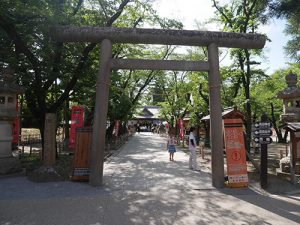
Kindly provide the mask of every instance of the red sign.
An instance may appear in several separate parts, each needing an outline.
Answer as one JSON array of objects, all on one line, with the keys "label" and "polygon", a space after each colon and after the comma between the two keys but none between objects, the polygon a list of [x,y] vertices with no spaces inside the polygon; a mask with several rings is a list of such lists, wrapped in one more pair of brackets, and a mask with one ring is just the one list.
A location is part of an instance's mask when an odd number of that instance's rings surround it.
[{"label": "red sign", "polygon": [[227,161],[227,165],[228,185],[231,187],[244,187],[248,186],[248,179],[246,159],[246,153],[244,140],[243,127],[243,123],[241,119],[224,119],[225,139],[225,144]]},{"label": "red sign", "polygon": [[80,106],[72,106],[71,111],[71,123],[69,139],[69,149],[74,149],[75,145],[76,129],[77,128],[81,128],[83,127],[84,113],[84,107]]}]

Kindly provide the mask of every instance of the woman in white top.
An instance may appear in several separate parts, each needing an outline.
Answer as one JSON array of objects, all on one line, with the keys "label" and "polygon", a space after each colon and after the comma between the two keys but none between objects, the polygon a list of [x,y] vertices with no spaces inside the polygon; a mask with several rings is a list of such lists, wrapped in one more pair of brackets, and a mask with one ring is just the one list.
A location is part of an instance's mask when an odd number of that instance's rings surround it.
[{"label": "woman in white top", "polygon": [[196,140],[194,135],[195,129],[196,128],[192,127],[190,128],[189,141],[189,149],[190,153],[189,162],[189,169],[196,170],[198,170],[197,166],[196,149]]}]

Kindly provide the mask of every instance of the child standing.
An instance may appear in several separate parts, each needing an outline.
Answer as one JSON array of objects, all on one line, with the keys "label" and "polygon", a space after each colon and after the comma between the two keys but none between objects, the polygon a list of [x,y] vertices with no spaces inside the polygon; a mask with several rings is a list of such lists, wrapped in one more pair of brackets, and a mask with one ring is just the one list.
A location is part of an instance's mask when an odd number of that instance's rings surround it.
[{"label": "child standing", "polygon": [[169,159],[170,161],[174,161],[174,154],[176,151],[176,146],[175,148],[176,141],[174,132],[170,131],[169,134],[168,140],[167,143],[167,147],[169,154]]}]

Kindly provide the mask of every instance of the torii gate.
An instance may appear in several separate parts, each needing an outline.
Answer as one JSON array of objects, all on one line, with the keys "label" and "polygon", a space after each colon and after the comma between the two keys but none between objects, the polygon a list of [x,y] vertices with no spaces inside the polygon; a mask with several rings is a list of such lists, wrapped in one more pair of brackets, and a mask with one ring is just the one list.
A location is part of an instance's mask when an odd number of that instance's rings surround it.
[{"label": "torii gate", "polygon": [[[218,47],[253,49],[260,49],[264,47],[267,38],[263,35],[255,34],[233,33],[184,30],[140,29],[136,28],[94,27],[68,27],[60,26],[52,28],[50,33],[55,40],[63,42],[101,42],[100,67],[96,85],[96,99],[94,117],[92,142],[91,159],[90,163],[91,171],[89,178],[90,185],[95,186],[101,186],[103,181],[103,171],[105,140],[106,126],[108,106],[108,100],[110,76],[111,69],[164,70],[197,71],[205,71],[209,73],[209,97],[211,137],[212,161],[212,185],[217,188],[224,188],[224,168],[223,149],[222,118],[220,88],[219,60],[218,51]],[[208,61],[154,60],[128,59],[112,59],[112,43],[154,44],[197,46],[207,46],[208,50]]]}]

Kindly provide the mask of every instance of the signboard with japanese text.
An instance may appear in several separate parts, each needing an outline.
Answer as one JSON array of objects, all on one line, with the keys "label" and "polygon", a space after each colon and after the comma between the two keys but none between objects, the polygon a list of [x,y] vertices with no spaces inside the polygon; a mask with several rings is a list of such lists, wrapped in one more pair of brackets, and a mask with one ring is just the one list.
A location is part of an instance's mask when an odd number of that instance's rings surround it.
[{"label": "signboard with japanese text", "polygon": [[75,142],[76,132],[76,128],[81,128],[83,127],[84,117],[84,107],[80,106],[72,106],[71,111],[71,123],[69,139],[69,149],[72,150],[75,148]]},{"label": "signboard with japanese text", "polygon": [[273,142],[271,141],[273,141],[271,137],[255,137],[254,139],[255,143],[265,144],[269,144]]},{"label": "signboard with japanese text", "polygon": [[254,137],[254,141],[257,143],[264,144],[268,144],[272,143],[272,138],[269,136],[272,136],[273,132],[270,128],[272,127],[272,123],[268,122],[259,122],[254,124],[255,128],[254,132],[253,130]]},{"label": "signboard with japanese text", "polygon": [[271,129],[256,129],[255,131],[254,129],[254,134],[255,136],[264,137],[268,137],[272,136],[273,133]]},{"label": "signboard with japanese text", "polygon": [[246,154],[244,138],[243,127],[243,123],[241,119],[224,119],[224,135],[226,152],[227,164],[228,186],[233,187],[244,187],[248,186],[248,179],[246,159]]},{"label": "signboard with japanese text", "polygon": [[272,128],[272,123],[270,122],[258,122],[254,124],[254,127],[257,129],[267,129]]}]

